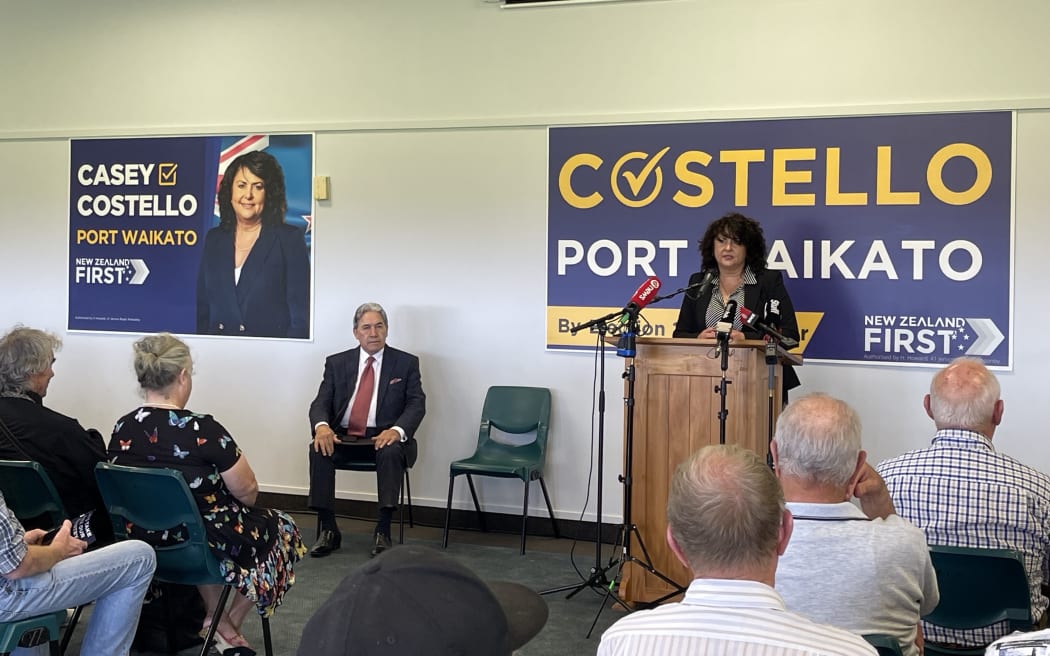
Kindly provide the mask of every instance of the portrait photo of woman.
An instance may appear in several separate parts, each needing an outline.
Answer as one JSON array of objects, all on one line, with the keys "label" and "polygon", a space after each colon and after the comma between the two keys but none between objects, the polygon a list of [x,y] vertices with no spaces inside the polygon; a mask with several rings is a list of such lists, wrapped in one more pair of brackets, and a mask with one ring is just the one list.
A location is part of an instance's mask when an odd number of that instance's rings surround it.
[{"label": "portrait photo of woman", "polygon": [[235,158],[226,170],[217,192],[220,224],[207,232],[198,272],[197,287],[197,333],[249,337],[310,338],[310,258],[303,231],[285,222],[287,206],[284,172],[275,157],[265,151],[252,151]]}]

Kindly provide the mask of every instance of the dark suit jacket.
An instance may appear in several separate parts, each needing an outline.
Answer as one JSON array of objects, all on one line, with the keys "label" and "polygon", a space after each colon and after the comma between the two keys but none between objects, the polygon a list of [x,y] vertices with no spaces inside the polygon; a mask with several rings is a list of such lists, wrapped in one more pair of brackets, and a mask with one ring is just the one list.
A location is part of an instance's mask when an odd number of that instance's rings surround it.
[{"label": "dark suit jacket", "polygon": [[233,272],[235,231],[216,227],[207,232],[197,280],[197,333],[266,337],[309,338],[310,269],[308,253],[302,231],[285,223],[274,226],[263,226],[257,240],[243,265],[239,284],[235,285]]},{"label": "dark suit jacket", "polygon": [[[414,464],[416,456],[414,436],[425,414],[425,395],[422,388],[418,357],[387,345],[384,349],[376,402],[376,429],[384,430],[396,425],[404,430],[408,441],[406,452],[409,466]],[[361,349],[358,347],[326,357],[323,378],[316,397],[309,407],[311,434],[315,425],[320,422],[327,422],[334,431],[341,433],[339,422],[347,410],[351,397],[356,386]]]},{"label": "dark suit jacket", "polygon": [[[761,273],[756,274],[757,284],[744,286],[744,306],[761,317],[766,303],[771,300],[779,301],[781,320],[779,324],[779,332],[786,337],[799,339],[799,332],[794,308],[783,281],[783,276],[779,270],[766,270]],[[718,285],[712,284],[704,294],[694,299],[688,294],[684,295],[682,304],[673,337],[695,338],[707,327],[706,318],[707,308]],[[791,366],[784,366],[784,389],[796,388],[800,383]],[[762,339],[762,333],[745,326],[743,332],[747,339]],[[704,273],[698,272],[690,276],[689,285],[701,282]]]}]

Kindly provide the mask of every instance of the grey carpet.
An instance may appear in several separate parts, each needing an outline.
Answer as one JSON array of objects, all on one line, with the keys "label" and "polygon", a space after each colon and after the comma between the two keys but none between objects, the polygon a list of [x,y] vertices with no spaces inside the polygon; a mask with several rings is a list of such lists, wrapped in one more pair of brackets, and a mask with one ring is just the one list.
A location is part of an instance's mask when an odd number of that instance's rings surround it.
[{"label": "grey carpet", "polygon": [[[453,531],[446,553],[468,566],[483,579],[519,582],[538,591],[577,583],[581,581],[570,559],[570,541],[530,537],[526,554],[519,555],[517,536]],[[358,566],[368,560],[372,526],[365,522],[339,519],[343,537],[342,548],[328,557],[319,559],[307,557],[296,566],[296,584],[270,622],[275,656],[294,656],[305,623],[341,580]],[[570,599],[565,599],[566,593],[545,595],[550,611],[548,622],[541,633],[516,653],[526,656],[574,656],[595,654],[601,632],[625,613],[611,603],[598,614],[604,597],[588,587]],[[440,529],[418,527],[406,530],[406,542],[440,548]],[[594,543],[581,542],[576,545],[574,560],[581,571],[588,573],[595,560]],[[263,654],[261,625],[256,617],[249,616],[242,627],[243,633],[259,653]],[[313,536],[314,518],[308,515],[296,517],[305,538]],[[76,655],[84,628],[82,620],[67,653]],[[179,652],[179,656],[199,654],[200,646]],[[597,615],[598,621],[591,638],[585,636]],[[153,656],[154,652],[132,652]]]}]

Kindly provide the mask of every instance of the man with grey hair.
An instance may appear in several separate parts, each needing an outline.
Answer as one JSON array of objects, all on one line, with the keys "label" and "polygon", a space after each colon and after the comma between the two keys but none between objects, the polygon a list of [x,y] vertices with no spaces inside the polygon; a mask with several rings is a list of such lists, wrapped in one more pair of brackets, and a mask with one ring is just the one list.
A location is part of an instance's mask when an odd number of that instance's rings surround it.
[{"label": "man with grey hair", "polygon": [[834,627],[818,624],[787,610],[784,601],[773,588],[778,559],[786,550],[794,522],[775,476],[757,455],[736,445],[705,446],[678,467],[671,483],[668,504],[667,542],[673,553],[695,576],[682,601],[634,613],[617,621],[602,636],[597,656],[634,656],[709,653],[730,653],[746,656],[770,656],[814,654],[837,655],[873,654],[877,653],[863,638]]},{"label": "man with grey hair", "polygon": [[[976,358],[958,358],[935,375],[923,405],[938,429],[929,448],[912,451],[877,465],[900,514],[923,530],[930,545],[1010,549],[1022,553],[1029,580],[1032,618],[1045,623],[1048,600],[1041,590],[1050,569],[1050,477],[994,449],[992,438],[1003,417],[1004,407],[997,378]],[[1005,622],[975,630],[953,630],[923,622],[926,641],[982,647],[1002,636],[1009,628]]]},{"label": "man with grey hair", "polygon": [[308,411],[313,439],[309,448],[310,477],[309,506],[318,511],[320,534],[310,553],[314,557],[324,557],[341,546],[341,535],[335,520],[335,471],[346,463],[372,460],[376,463],[379,517],[370,554],[374,556],[391,547],[390,530],[392,515],[397,506],[405,469],[416,462],[417,447],[414,435],[425,415],[425,395],[422,388],[418,356],[386,346],[388,324],[386,312],[378,303],[365,303],[358,307],[354,315],[353,332],[360,346],[328,357],[318,392]]},{"label": "man with grey hair", "polygon": [[[888,634],[897,639],[905,656],[919,656],[921,642],[919,618],[932,611],[940,600],[936,578],[923,532],[896,514],[883,481],[866,462],[866,453],[861,448],[861,420],[847,403],[820,393],[793,400],[779,416],[771,449],[776,471],[795,524],[792,539],[777,568],[776,588],[791,609],[816,622],[827,623],[861,634]],[[860,508],[850,502],[857,497]]]},{"label": "man with grey hair", "polygon": [[[112,542],[112,530],[95,480],[94,469],[97,463],[106,459],[106,448],[101,434],[94,430],[85,430],[76,419],[65,416],[44,406],[43,401],[54,373],[55,352],[61,348],[61,341],[56,335],[40,330],[18,326],[0,338],[0,460],[28,460],[40,463],[55,487],[69,516],[74,517],[92,510],[98,510],[93,517],[92,526],[98,539],[104,542]],[[30,523],[29,528],[41,528]]]}]

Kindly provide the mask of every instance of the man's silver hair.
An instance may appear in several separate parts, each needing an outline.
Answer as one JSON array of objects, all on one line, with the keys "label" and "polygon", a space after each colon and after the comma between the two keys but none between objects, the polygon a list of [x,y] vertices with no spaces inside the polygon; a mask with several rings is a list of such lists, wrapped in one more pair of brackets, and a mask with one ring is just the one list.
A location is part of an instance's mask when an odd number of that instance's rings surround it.
[{"label": "man's silver hair", "polygon": [[377,303],[371,302],[360,305],[355,312],[353,322],[353,328],[356,329],[363,314],[370,312],[375,312],[379,313],[382,319],[383,323],[389,327],[389,322],[385,311],[382,306]]},{"label": "man's silver hair", "polygon": [[999,381],[987,368],[981,360],[973,357],[961,357],[954,360],[932,378],[930,389],[930,411],[937,426],[966,429],[977,429],[991,422],[995,404],[1000,399],[1001,391]]},{"label": "man's silver hair", "polygon": [[45,371],[52,364],[55,352],[61,348],[62,341],[54,334],[31,328],[17,326],[0,339],[0,393],[24,394],[28,389],[30,378]]},{"label": "man's silver hair", "polygon": [[848,404],[825,394],[818,393],[802,397],[790,403],[777,419],[774,440],[777,446],[777,467],[782,474],[824,485],[845,486],[855,471],[858,457],[861,447],[861,423],[858,415]]}]

